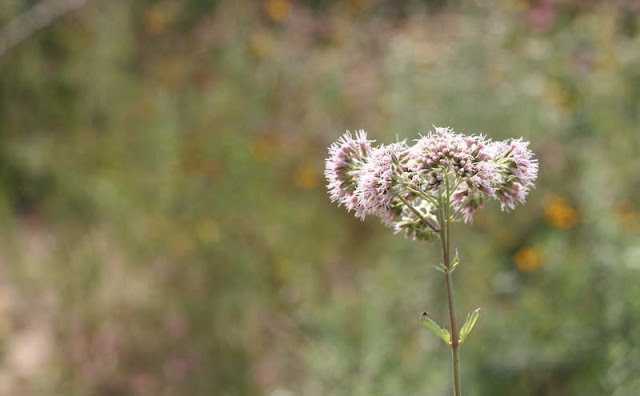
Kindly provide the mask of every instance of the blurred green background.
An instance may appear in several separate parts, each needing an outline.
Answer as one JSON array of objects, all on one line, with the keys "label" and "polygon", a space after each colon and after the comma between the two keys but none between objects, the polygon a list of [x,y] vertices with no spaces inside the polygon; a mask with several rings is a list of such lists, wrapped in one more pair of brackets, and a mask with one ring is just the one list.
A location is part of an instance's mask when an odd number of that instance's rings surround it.
[{"label": "blurred green background", "polygon": [[454,276],[459,317],[479,306],[486,312],[462,349],[463,388],[466,395],[640,395],[640,6],[634,1],[544,0],[540,1],[354,0],[259,1],[157,0],[0,0],[0,102],[0,395],[357,395],[450,395],[450,352],[417,321],[422,309],[445,323],[445,297],[442,276],[430,265],[438,262],[438,246],[407,241],[371,219],[361,222],[329,202],[322,173],[327,146],[347,129],[364,129],[380,142],[415,138],[437,124],[498,139],[524,136],[540,159],[540,178],[526,205],[507,215],[492,203],[477,215],[473,226],[456,225],[453,236],[463,262]]}]

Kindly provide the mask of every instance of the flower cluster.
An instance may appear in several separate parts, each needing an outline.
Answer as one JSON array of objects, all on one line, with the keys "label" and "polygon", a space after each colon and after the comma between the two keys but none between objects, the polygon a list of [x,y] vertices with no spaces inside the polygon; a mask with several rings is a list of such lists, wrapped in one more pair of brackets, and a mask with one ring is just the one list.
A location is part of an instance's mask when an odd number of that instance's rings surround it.
[{"label": "flower cluster", "polygon": [[325,176],[328,182],[327,186],[332,200],[340,205],[344,205],[348,211],[355,210],[358,217],[364,218],[365,213],[362,209],[361,203],[355,193],[359,178],[360,170],[367,161],[368,155],[371,150],[373,141],[367,140],[367,133],[361,130],[353,136],[348,131],[329,147],[329,157],[326,161],[325,172]]},{"label": "flower cluster", "polygon": [[538,164],[526,142],[520,139],[494,142],[481,135],[464,136],[448,128],[436,128],[433,132],[416,140],[414,146],[408,146],[405,141],[374,147],[364,131],[359,131],[353,136],[349,131],[330,147],[325,170],[331,200],[355,212],[357,217],[363,219],[368,215],[379,216],[384,223],[412,239],[429,240],[437,238],[445,213],[453,220],[460,219],[471,223],[475,211],[483,206],[489,198],[499,200],[502,209],[513,209],[518,204],[522,204],[537,178]]},{"label": "flower cluster", "polygon": [[381,217],[384,221],[389,223],[393,221],[395,217],[391,205],[394,196],[397,192],[396,189],[398,185],[396,181],[399,170],[400,158],[407,148],[406,142],[398,142],[387,146],[383,145],[373,148],[365,163],[361,169],[355,192],[355,196],[359,207],[359,217],[363,219],[368,214],[373,214]]}]

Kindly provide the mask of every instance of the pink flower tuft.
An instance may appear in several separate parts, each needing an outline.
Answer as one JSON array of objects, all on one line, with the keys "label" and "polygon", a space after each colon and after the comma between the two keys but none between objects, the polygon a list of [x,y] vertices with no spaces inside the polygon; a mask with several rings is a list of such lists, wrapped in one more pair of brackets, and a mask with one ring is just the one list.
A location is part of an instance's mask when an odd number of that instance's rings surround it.
[{"label": "pink flower tuft", "polygon": [[399,161],[401,155],[407,148],[405,141],[384,146],[380,146],[371,150],[367,161],[360,170],[359,177],[355,193],[358,200],[358,204],[361,211],[359,217],[364,218],[366,214],[375,214],[379,216],[384,220],[389,218],[389,209],[391,201],[394,195],[397,184],[397,177],[401,172]]},{"label": "pink flower tuft", "polygon": [[521,139],[513,139],[508,141],[492,143],[489,151],[492,158],[491,162],[495,165],[497,170],[494,182],[495,188],[495,197],[501,204],[503,210],[514,209],[517,204],[523,204],[531,188],[533,188],[538,172],[538,162],[533,156],[533,152],[528,148],[529,142],[526,142]]},{"label": "pink flower tuft", "polygon": [[355,190],[357,185],[357,178],[362,167],[365,163],[368,155],[371,150],[371,144],[373,141],[367,140],[367,135],[365,131],[361,130],[355,133],[355,137],[348,131],[329,147],[329,156],[326,160],[325,165],[325,176],[328,182],[327,186],[332,202],[336,202],[340,205],[344,205],[348,211],[354,210],[359,214],[358,200],[355,194]]}]

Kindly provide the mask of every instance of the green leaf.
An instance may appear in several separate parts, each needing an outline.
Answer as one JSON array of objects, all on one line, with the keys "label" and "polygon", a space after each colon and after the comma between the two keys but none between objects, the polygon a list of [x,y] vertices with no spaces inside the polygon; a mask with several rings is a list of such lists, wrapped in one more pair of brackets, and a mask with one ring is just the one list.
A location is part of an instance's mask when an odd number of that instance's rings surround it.
[{"label": "green leaf", "polygon": [[443,273],[446,273],[447,269],[445,265],[442,263],[438,264],[440,265],[433,265],[434,268]]},{"label": "green leaf", "polygon": [[467,315],[466,321],[460,330],[460,343],[462,344],[475,325],[477,321],[482,310],[480,307],[471,313]]},{"label": "green leaf", "polygon": [[432,331],[439,337],[448,345],[452,344],[451,343],[451,337],[449,331],[445,329],[440,326],[434,321],[428,317],[428,313],[424,311],[421,315],[420,319],[424,327]]},{"label": "green leaf", "polygon": [[460,262],[458,251],[457,248],[455,254],[455,255],[451,263],[451,272],[453,272]]}]

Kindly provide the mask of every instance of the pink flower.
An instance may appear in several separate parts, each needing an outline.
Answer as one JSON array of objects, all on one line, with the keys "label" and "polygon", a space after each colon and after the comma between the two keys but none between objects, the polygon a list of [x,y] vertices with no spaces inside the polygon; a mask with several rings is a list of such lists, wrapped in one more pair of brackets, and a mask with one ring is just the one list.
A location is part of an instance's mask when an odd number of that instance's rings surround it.
[{"label": "pink flower", "polygon": [[468,223],[472,222],[474,213],[490,198],[498,200],[503,210],[512,209],[518,204],[524,202],[537,177],[538,163],[527,143],[521,139],[494,142],[481,135],[468,136],[456,133],[449,128],[436,128],[434,132],[420,138],[410,148],[404,141],[373,148],[364,131],[359,131],[354,138],[349,131],[330,147],[325,172],[332,201],[345,205],[348,210],[355,210],[355,216],[364,219],[366,215],[377,215],[386,224],[411,239],[430,240],[437,238],[439,226],[438,218],[444,218],[445,204],[451,206],[453,219],[460,218]]},{"label": "pink flower", "polygon": [[367,156],[371,150],[371,144],[373,141],[367,140],[367,135],[365,131],[359,130],[353,137],[349,131],[344,134],[334,143],[329,148],[329,156],[326,160],[325,165],[325,176],[328,182],[328,188],[330,196],[332,202],[336,202],[340,205],[344,205],[348,211],[355,210],[358,216],[360,212],[357,198],[355,195],[355,191],[357,184],[357,178],[362,167],[366,161]]},{"label": "pink flower", "polygon": [[486,174],[486,167],[482,165],[488,157],[486,150],[487,141],[483,136],[477,135],[467,136],[455,133],[452,129],[435,127],[436,132],[418,139],[411,150],[411,159],[409,163],[409,168],[425,180],[425,190],[437,191],[443,189],[444,174],[453,174],[457,180],[467,179],[483,191],[489,192],[491,187],[489,182],[490,176]]},{"label": "pink flower", "polygon": [[409,167],[425,181],[423,190],[436,196],[443,191],[445,178],[449,178],[450,186],[453,190],[450,198],[455,214],[462,215],[464,222],[471,222],[473,213],[484,205],[486,196],[493,196],[494,192],[493,182],[496,170],[494,165],[487,160],[490,159],[488,148],[490,141],[481,135],[475,135],[467,136],[459,134],[448,128],[435,128],[436,132],[417,140],[416,145],[411,149],[412,155]]},{"label": "pink flower", "polygon": [[470,183],[462,183],[453,193],[451,196],[451,206],[456,214],[462,215],[463,221],[470,224],[473,220],[473,213],[484,205],[486,197],[477,187]]},{"label": "pink flower", "polygon": [[384,220],[392,221],[393,215],[389,212],[391,200],[397,192],[398,177],[402,171],[400,164],[400,157],[407,148],[405,141],[384,146],[384,145],[372,149],[368,156],[368,160],[362,167],[359,173],[355,194],[358,200],[358,206],[360,209],[359,217],[363,219],[368,214],[376,214]]},{"label": "pink flower", "polygon": [[537,178],[538,170],[538,162],[533,156],[533,152],[528,148],[529,142],[526,142],[521,139],[512,139],[508,141],[493,143],[489,149],[490,154],[497,170],[494,182],[495,190],[495,197],[501,204],[501,209],[514,209],[517,204],[523,204],[530,189],[534,187],[534,183]]}]

